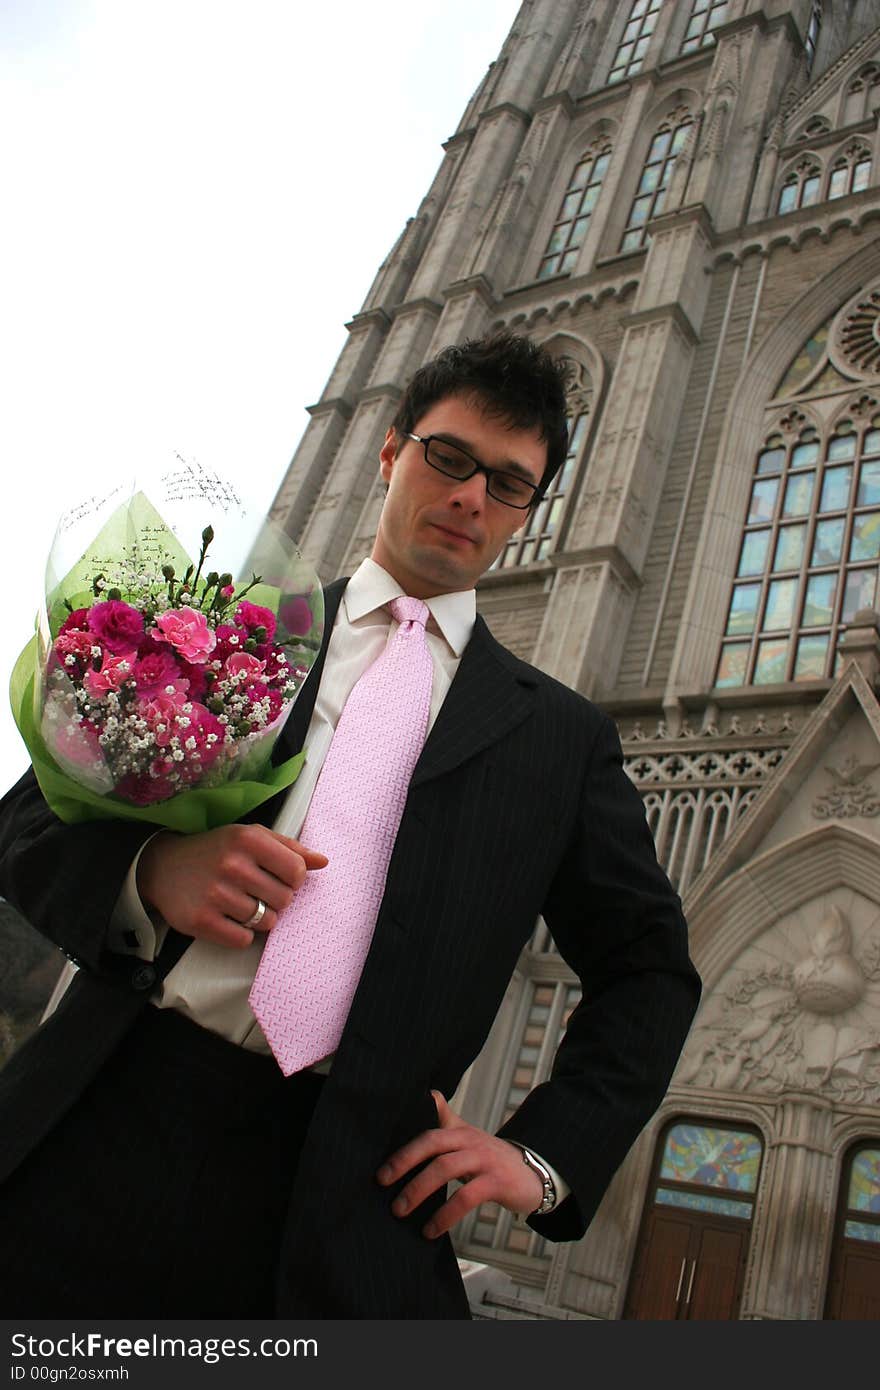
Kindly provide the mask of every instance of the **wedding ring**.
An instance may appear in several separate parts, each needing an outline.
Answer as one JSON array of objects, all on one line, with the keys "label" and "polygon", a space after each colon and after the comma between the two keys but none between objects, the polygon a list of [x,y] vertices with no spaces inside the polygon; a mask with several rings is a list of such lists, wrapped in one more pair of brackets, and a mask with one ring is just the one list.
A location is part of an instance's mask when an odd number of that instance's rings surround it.
[{"label": "wedding ring", "polygon": [[262,920],[267,910],[267,904],[261,899],[256,899],[257,905],[255,910],[251,916],[242,925],[246,927],[251,928],[258,926]]}]

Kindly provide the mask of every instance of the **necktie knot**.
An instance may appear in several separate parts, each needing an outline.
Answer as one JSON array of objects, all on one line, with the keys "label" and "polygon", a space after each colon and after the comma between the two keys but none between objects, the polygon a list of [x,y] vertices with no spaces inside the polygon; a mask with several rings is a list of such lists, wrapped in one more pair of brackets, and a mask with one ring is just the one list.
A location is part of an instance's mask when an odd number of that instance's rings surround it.
[{"label": "necktie knot", "polygon": [[388,606],[390,612],[397,622],[401,624],[408,621],[417,623],[425,628],[430,613],[428,606],[421,600],[412,597],[402,596],[390,602]]}]

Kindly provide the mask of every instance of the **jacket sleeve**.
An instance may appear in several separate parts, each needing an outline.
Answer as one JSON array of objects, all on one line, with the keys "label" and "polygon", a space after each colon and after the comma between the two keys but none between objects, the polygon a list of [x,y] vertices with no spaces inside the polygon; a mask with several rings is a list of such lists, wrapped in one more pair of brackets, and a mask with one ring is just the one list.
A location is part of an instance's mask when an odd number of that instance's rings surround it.
[{"label": "jacket sleeve", "polygon": [[61,821],[48,806],[32,771],[28,771],[0,802],[0,893],[38,930],[78,964],[99,970],[106,952],[108,926],[130,866],[142,844],[154,833],[154,826],[105,820],[69,825]]},{"label": "jacket sleeve", "polygon": [[571,1016],[548,1081],[536,1087],[498,1133],[536,1150],[562,1174],[573,1193],[546,1216],[529,1218],[535,1230],[551,1240],[572,1240],[582,1236],[617,1168],[663,1098],[700,999],[700,980],[688,956],[686,925],[679,900],[657,861],[642,801],[623,769],[621,745],[612,722],[603,715],[587,761],[576,827],[546,899],[543,914],[564,959],[580,978],[583,996]]}]

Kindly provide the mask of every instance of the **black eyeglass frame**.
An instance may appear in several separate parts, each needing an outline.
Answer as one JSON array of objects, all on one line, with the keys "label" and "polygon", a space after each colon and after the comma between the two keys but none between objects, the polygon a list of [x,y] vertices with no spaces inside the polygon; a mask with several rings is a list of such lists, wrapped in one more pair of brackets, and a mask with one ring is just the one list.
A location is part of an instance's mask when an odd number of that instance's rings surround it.
[{"label": "black eyeglass frame", "polygon": [[[494,469],[482,464],[466,451],[440,436],[433,435],[424,437],[408,431],[405,437],[422,444],[426,463],[444,476],[454,478],[458,481],[465,481],[479,472],[485,474],[487,495],[502,504],[517,510],[528,510],[543,498],[545,490],[539,485],[531,484],[525,479],[502,469]],[[444,444],[447,448],[454,449],[473,464],[473,470],[463,477],[459,474],[448,472],[428,457],[428,449],[430,444],[435,441],[439,444]],[[492,481],[495,476],[505,477],[531,489],[532,495],[528,502],[521,504],[512,502],[496,495],[492,490]]]}]

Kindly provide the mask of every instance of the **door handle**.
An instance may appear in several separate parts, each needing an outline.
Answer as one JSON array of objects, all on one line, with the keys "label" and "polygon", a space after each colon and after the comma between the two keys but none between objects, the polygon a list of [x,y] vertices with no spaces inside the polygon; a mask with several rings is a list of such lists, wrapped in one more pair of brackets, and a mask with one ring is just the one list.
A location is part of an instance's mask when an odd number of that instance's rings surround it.
[{"label": "door handle", "polygon": [[692,1264],[686,1297],[685,1298],[685,1307],[689,1306],[691,1298],[695,1273],[697,1265],[697,1260],[695,1259]]},{"label": "door handle", "polygon": [[681,1266],[674,1300],[677,1304],[680,1298],[681,1291],[686,1264],[686,1257],[681,1260]]}]

